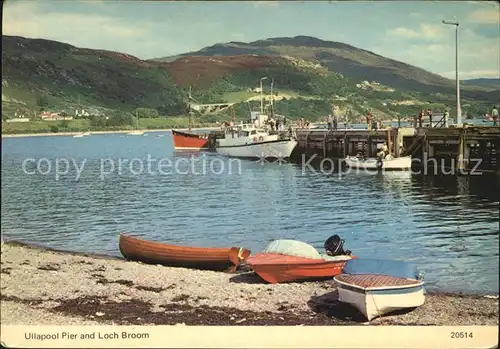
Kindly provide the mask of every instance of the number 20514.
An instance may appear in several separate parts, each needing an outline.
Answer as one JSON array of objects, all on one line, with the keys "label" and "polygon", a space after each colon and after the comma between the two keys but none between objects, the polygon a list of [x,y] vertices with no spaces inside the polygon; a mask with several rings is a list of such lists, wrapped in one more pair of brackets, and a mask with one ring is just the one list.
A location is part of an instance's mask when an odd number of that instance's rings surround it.
[{"label": "number 20514", "polygon": [[451,332],[450,334],[450,338],[458,339],[473,338],[473,333],[471,332]]}]

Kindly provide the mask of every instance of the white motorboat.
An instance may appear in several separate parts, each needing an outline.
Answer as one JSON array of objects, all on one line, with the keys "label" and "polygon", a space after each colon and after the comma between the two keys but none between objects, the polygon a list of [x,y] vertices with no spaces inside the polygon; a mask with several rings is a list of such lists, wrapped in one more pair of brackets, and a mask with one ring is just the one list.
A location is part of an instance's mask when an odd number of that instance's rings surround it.
[{"label": "white motorboat", "polygon": [[133,130],[135,131],[131,131],[126,134],[128,135],[143,135],[144,133],[144,131],[138,130]]},{"label": "white motorboat", "polygon": [[383,159],[379,158],[366,158],[366,159],[359,157],[349,156],[345,158],[346,165],[350,168],[372,170],[411,170],[411,165],[412,161],[411,156],[399,157],[396,158],[391,156],[388,156]]},{"label": "white motorboat", "polygon": [[425,298],[424,281],[421,280],[412,264],[400,261],[368,260],[354,259],[347,262],[343,270],[341,275],[335,276],[334,279],[338,287],[339,301],[350,304],[360,311],[369,321],[375,318],[398,310],[415,308],[424,304]]},{"label": "white motorboat", "polygon": [[74,137],[72,138],[83,138],[84,136],[84,134],[77,134],[72,136]]},{"label": "white motorboat", "polygon": [[216,140],[216,152],[221,155],[225,156],[243,158],[274,159],[284,159],[289,158],[291,154],[298,142],[292,138],[280,138],[279,134],[270,135],[265,129],[256,127],[254,124],[242,124],[238,125],[226,127],[224,131],[224,138]]},{"label": "white motorboat", "polygon": [[88,136],[92,135],[91,134],[90,132],[82,132],[84,133],[80,133],[73,136],[73,138],[80,138]]}]

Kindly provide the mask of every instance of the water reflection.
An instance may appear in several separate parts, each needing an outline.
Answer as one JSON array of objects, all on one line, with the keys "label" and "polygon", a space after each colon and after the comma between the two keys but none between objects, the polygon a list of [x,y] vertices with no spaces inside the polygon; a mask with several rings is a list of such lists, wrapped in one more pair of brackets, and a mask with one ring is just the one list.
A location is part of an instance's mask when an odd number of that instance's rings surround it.
[{"label": "water reflection", "polygon": [[[2,234],[7,237],[63,249],[119,255],[117,244],[118,232],[128,232],[152,240],[195,245],[215,246],[242,245],[256,252],[261,251],[271,239],[287,238],[305,241],[322,250],[324,240],[336,233],[346,240],[346,247],[361,257],[402,259],[416,261],[425,272],[430,287],[449,290],[498,292],[498,181],[460,177],[414,176],[407,172],[324,174],[314,172],[293,164],[260,164],[254,161],[242,160],[233,163],[233,173],[226,170],[230,160],[211,153],[177,153],[172,150],[170,132],[163,137],[121,137],[117,135],[93,135],[83,143],[67,137],[47,137],[3,140],[2,159]],[[56,180],[54,176],[26,175],[21,171],[21,163],[26,157],[54,159],[61,156],[87,160],[86,166],[77,182],[71,174]],[[179,160],[177,172],[165,174],[114,172],[101,179],[100,168],[102,159],[135,158],[145,160],[149,155],[156,159]],[[203,160],[220,167],[224,163],[226,171],[203,171]]]}]

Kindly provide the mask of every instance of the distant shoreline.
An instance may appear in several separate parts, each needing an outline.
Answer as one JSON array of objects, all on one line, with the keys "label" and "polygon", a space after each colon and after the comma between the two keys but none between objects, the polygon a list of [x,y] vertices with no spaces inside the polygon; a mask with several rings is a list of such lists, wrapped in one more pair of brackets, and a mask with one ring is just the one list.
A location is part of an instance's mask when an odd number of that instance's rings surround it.
[{"label": "distant shoreline", "polygon": [[[25,137],[60,136],[72,136],[84,133],[83,131],[79,132],[60,132],[54,133],[50,132],[46,133],[34,133],[12,134],[2,134],[2,138],[21,138]],[[90,131],[91,134],[125,134],[130,132],[137,131],[148,133],[165,132],[172,131],[173,129],[187,132],[188,128],[168,128],[166,129],[150,129],[128,130],[124,130],[102,131]],[[216,130],[221,128],[219,127],[202,127],[198,128],[192,128],[191,130],[195,131],[204,130]]]}]

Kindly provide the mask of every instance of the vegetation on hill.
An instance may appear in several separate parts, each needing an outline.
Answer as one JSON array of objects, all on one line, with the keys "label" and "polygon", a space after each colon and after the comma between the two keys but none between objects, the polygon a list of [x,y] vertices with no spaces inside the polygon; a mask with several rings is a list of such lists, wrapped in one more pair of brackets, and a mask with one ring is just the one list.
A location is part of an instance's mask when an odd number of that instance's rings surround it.
[{"label": "vegetation on hill", "polygon": [[[246,43],[240,42],[233,42],[206,47],[198,51],[186,53],[178,56],[228,56],[247,55],[280,56],[286,55],[298,58],[315,61],[326,67],[333,72],[337,72],[356,81],[368,80],[375,81],[400,89],[414,91],[426,91],[430,93],[439,93],[454,94],[454,81],[402,62],[387,58],[366,50],[360,49],[344,43],[321,40],[313,37],[305,36],[297,36],[292,38],[286,37],[273,38]],[[495,96],[484,92],[485,90],[475,86],[467,87],[462,90],[463,97],[491,100]],[[159,61],[169,60],[169,57],[155,59]],[[496,91],[496,98],[500,93],[500,91]]]},{"label": "vegetation on hill", "polygon": [[473,79],[461,80],[460,84],[467,86],[481,86],[481,87],[493,90],[500,90],[500,78],[480,78],[476,79]]},{"label": "vegetation on hill", "polygon": [[[312,121],[322,118],[331,112],[332,104],[340,107],[342,111],[351,110],[354,120],[361,120],[369,109],[380,120],[416,114],[420,108],[454,109],[454,90],[452,81],[400,62],[396,62],[352,46],[305,37],[268,39],[247,44],[243,43],[218,44],[192,54],[181,55],[173,60],[142,60],[126,54],[101,50],[84,49],[48,40],[3,36],[2,117],[6,119],[22,115],[30,118],[33,122],[16,124],[4,124],[3,132],[41,132],[91,129],[138,128],[137,117],[141,128],[160,128],[187,126],[188,90],[192,86],[192,95],[199,103],[235,103],[236,118],[247,119],[250,111],[260,108],[258,87],[260,79],[264,76],[264,94],[269,98],[271,80],[274,84],[275,112],[292,118],[304,117]],[[493,101],[497,101],[498,91],[474,86],[463,94],[464,110],[474,116],[482,115]],[[41,111],[58,112],[62,115],[75,116],[76,120],[68,122],[37,121]],[[227,114],[198,116],[198,123],[216,123],[228,118]],[[86,113],[78,114],[83,108]]]},{"label": "vegetation on hill", "polygon": [[40,105],[39,100],[44,99],[43,108],[63,108],[67,105],[94,105],[131,112],[140,106],[152,107],[175,115],[185,112],[185,95],[174,83],[168,71],[155,64],[150,64],[129,55],[101,50],[80,49],[70,45],[47,40],[3,36],[2,75],[3,94],[15,96],[29,104]]}]

